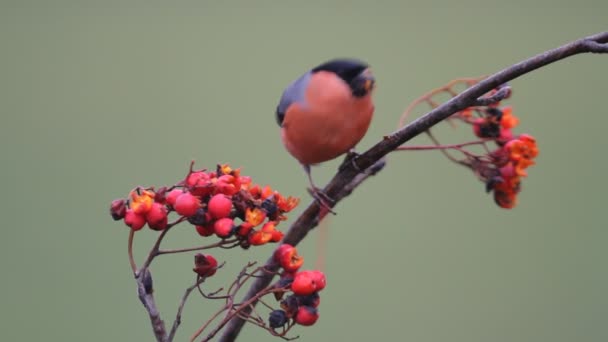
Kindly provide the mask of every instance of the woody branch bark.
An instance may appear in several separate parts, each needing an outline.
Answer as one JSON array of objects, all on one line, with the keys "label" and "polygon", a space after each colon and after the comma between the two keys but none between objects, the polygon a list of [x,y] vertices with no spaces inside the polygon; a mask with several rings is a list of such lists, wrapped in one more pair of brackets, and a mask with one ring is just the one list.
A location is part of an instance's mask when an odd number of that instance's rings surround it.
[{"label": "woody branch bark", "polygon": [[[331,198],[336,199],[332,206],[336,204],[366,178],[368,170],[373,169],[379,165],[387,154],[395,150],[401,145],[422,133],[453,114],[466,108],[484,103],[483,95],[503,84],[539,68],[574,55],[585,53],[608,53],[608,31],[574,41],[554,49],[542,53],[506,68],[488,77],[476,84],[402,128],[386,136],[379,142],[367,151],[352,161],[344,164],[323,191]],[[316,202],[312,202],[292,225],[285,236],[283,242],[294,246],[304,239],[310,230],[316,227],[325,214]],[[224,342],[228,342],[236,340],[245,322],[242,318],[234,317],[226,328],[220,340]],[[268,275],[256,279],[245,296],[244,301],[252,298],[271,283],[274,276],[269,272]],[[274,272],[278,268],[271,257],[266,263],[266,267]]]}]

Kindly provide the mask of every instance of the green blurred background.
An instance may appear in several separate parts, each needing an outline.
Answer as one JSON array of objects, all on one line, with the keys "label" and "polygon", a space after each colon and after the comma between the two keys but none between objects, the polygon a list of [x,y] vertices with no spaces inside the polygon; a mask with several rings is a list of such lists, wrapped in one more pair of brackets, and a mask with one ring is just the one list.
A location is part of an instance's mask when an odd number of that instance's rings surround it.
[{"label": "green blurred background", "polygon": [[[109,201],[124,196],[134,185],[168,185],[183,176],[191,158],[202,167],[229,161],[259,182],[309,201],[304,174],[282,147],[273,112],[283,87],[308,68],[335,56],[356,56],[371,63],[378,81],[376,118],[359,149],[364,150],[393,129],[403,108],[417,96],[454,78],[487,74],[549,48],[608,28],[606,1],[355,1],[258,1],[0,1],[0,142],[3,233],[0,239],[0,325],[5,341],[152,341],[148,318],[137,298],[126,255],[127,228],[108,217]],[[391,155],[388,168],[336,207],[339,215],[331,219],[326,264],[329,286],[322,294],[321,318],[315,327],[294,329],[306,341],[536,341],[608,341],[607,254],[608,234],[604,220],[607,166],[605,144],[608,56],[584,55],[552,65],[512,82],[514,96],[510,102],[522,121],[518,131],[536,135],[541,151],[537,165],[530,170],[517,209],[499,210],[471,173],[450,163],[436,152]],[[182,290],[193,281],[191,255],[160,258],[153,266],[158,303],[165,320],[172,321]],[[247,260],[266,260],[272,245],[250,251],[219,251],[216,256],[229,263],[209,284],[210,289],[226,284]],[[187,304],[177,341],[184,341],[216,307],[195,297]],[[201,239],[188,228],[170,234],[167,247],[198,245]],[[140,263],[156,233],[147,230],[137,233],[136,250]],[[315,233],[300,246],[310,269],[318,253]],[[318,182],[324,184],[335,172],[337,161],[313,169]],[[252,326],[243,331],[242,341],[274,340],[268,334]],[[470,133],[443,128],[437,131],[447,141],[463,141]]]}]

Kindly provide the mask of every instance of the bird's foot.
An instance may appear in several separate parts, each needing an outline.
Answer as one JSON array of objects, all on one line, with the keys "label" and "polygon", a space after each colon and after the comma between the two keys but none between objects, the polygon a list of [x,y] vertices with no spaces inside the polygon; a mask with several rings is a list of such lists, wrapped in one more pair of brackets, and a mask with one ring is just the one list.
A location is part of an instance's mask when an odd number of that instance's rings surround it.
[{"label": "bird's foot", "polygon": [[332,210],[332,206],[335,204],[335,200],[331,198],[322,190],[316,187],[310,187],[312,188],[307,188],[308,191],[311,196],[317,201],[319,205],[322,209],[326,210],[336,216],[336,212]]},{"label": "bird's foot", "polygon": [[361,155],[353,150],[350,150],[350,151],[346,153],[344,160],[338,169],[339,172],[343,171],[348,165],[352,165],[354,169],[358,172],[362,171],[358,166],[356,162],[357,158]]}]

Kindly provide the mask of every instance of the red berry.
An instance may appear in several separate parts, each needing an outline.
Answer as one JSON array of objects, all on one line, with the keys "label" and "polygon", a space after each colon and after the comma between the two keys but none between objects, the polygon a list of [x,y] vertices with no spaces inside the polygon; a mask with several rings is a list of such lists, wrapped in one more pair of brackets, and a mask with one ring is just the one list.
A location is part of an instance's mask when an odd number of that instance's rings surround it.
[{"label": "red berry", "polygon": [[173,206],[174,206],[177,199],[180,195],[184,193],[185,192],[181,189],[173,189],[166,195],[165,200],[168,205]]},{"label": "red berry", "polygon": [[304,261],[303,257],[297,254],[297,251],[295,247],[292,247],[292,249],[287,248],[279,255],[280,259],[278,260],[280,265],[287,271],[291,272],[296,271],[301,267]]},{"label": "red berry", "polygon": [[214,224],[214,231],[216,235],[222,238],[225,238],[230,236],[232,232],[234,224],[233,225],[233,220],[229,218],[224,218],[217,220]]},{"label": "red berry", "polygon": [[176,200],[174,207],[175,211],[180,215],[188,217],[194,215],[199,207],[200,207],[200,203],[199,199],[188,192],[184,192]]},{"label": "red berry", "polygon": [[318,319],[319,317],[318,310],[312,307],[308,306],[301,306],[298,310],[297,315],[296,313],[295,319],[296,323],[297,323],[304,326],[310,326],[314,324]]},{"label": "red berry", "polygon": [[163,203],[163,205],[166,201],[166,196],[168,192],[168,190],[166,186],[163,186],[156,191],[155,198],[154,197],[155,202]]},{"label": "red berry", "polygon": [[195,227],[198,234],[204,237],[210,236],[214,234],[214,231],[213,226],[205,226],[197,225]]},{"label": "red berry", "polygon": [[213,186],[211,182],[210,183],[210,178],[208,174],[202,171],[197,171],[189,174],[186,180],[186,184],[191,192],[196,196],[203,196],[212,192]]},{"label": "red berry", "polygon": [[233,195],[237,193],[240,189],[240,183],[238,179],[231,175],[221,175],[217,180],[215,184],[216,188],[216,192],[227,195]]},{"label": "red berry", "polygon": [[276,249],[273,256],[275,261],[279,263],[282,258],[282,255],[287,252],[292,250],[296,248],[289,244],[282,244]]},{"label": "red berry", "polygon": [[218,263],[216,259],[211,255],[205,255],[200,253],[195,255],[195,266],[193,270],[195,272],[199,275],[203,277],[208,277],[214,275],[216,272]]},{"label": "red berry", "polygon": [[318,270],[314,270],[310,272],[311,277],[315,283],[316,291],[320,291],[325,288],[326,284],[326,278],[323,272],[322,272]]},{"label": "red berry", "polygon": [[135,231],[142,229],[146,222],[145,217],[142,215],[137,214],[131,209],[127,209],[125,215],[124,220],[125,224]]},{"label": "red berry", "polygon": [[239,226],[237,232],[238,235],[242,237],[247,237],[249,233],[253,228],[253,226],[252,224],[247,222],[244,222],[240,225]]},{"label": "red berry", "polygon": [[151,229],[158,230],[162,230],[166,228],[168,223],[168,211],[165,205],[157,202],[154,202],[150,210],[146,215],[146,220]]},{"label": "red berry", "polygon": [[272,233],[271,243],[272,242],[278,242],[282,240],[284,235],[283,232],[282,232],[278,230],[274,230]]},{"label": "red berry", "polygon": [[126,213],[126,203],[124,199],[117,199],[113,201],[112,200],[110,211],[111,215],[114,220],[118,220],[123,219]]},{"label": "red berry", "polygon": [[223,194],[216,194],[209,200],[208,205],[208,211],[210,215],[214,218],[218,219],[228,217],[232,208],[232,201]]},{"label": "red berry", "polygon": [[316,291],[316,284],[312,275],[310,271],[301,271],[296,274],[292,283],[291,288],[294,294],[301,296],[306,296],[311,294]]}]

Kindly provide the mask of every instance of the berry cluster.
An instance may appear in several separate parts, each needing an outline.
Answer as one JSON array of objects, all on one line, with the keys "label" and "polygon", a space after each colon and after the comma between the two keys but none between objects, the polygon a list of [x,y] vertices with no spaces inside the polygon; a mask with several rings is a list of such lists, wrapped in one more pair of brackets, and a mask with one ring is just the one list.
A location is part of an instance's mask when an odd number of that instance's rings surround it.
[{"label": "berry cluster", "polygon": [[[240,175],[240,169],[232,169],[228,164],[218,165],[216,171],[190,170],[184,180],[170,187],[162,187],[158,189],[137,187],[130,192],[128,199],[117,199],[112,202],[110,210],[112,217],[116,220],[123,219],[125,224],[135,231],[141,230],[146,224],[153,230],[163,230],[175,224],[186,221],[193,225],[200,236],[215,235],[222,239],[234,238],[235,245],[247,248],[252,245],[261,245],[271,242],[279,242],[284,234],[275,228],[281,221],[286,220],[286,214],[298,205],[299,199],[290,196],[286,198],[268,186],[264,187],[252,183],[251,177]],[[179,217],[173,222],[169,224],[169,216],[174,211]]]},{"label": "berry cluster", "polygon": [[512,129],[518,125],[519,119],[513,115],[512,106],[500,107],[498,103],[485,107],[471,107],[457,114],[463,121],[471,124],[475,135],[485,141],[494,141],[498,147],[496,150],[490,151],[484,156],[474,156],[469,154],[465,163],[474,170],[486,184],[487,191],[493,191],[494,200],[500,207],[508,209],[513,208],[517,202],[517,195],[521,188],[521,179],[527,175],[526,168],[535,164],[534,159],[538,154],[538,149],[535,138],[527,134],[514,135]]},{"label": "berry cluster", "polygon": [[297,253],[296,248],[288,244],[283,244],[274,252],[274,260],[280,265],[283,270],[281,277],[275,286],[279,288],[284,288],[292,293],[283,299],[285,292],[279,292],[275,293],[276,300],[281,300],[281,309],[272,311],[269,316],[269,326],[274,329],[295,324],[306,326],[312,325],[319,319],[318,307],[320,303],[320,298],[319,293],[326,285],[326,279],[323,272],[316,270],[312,270],[298,271],[305,260]]}]

